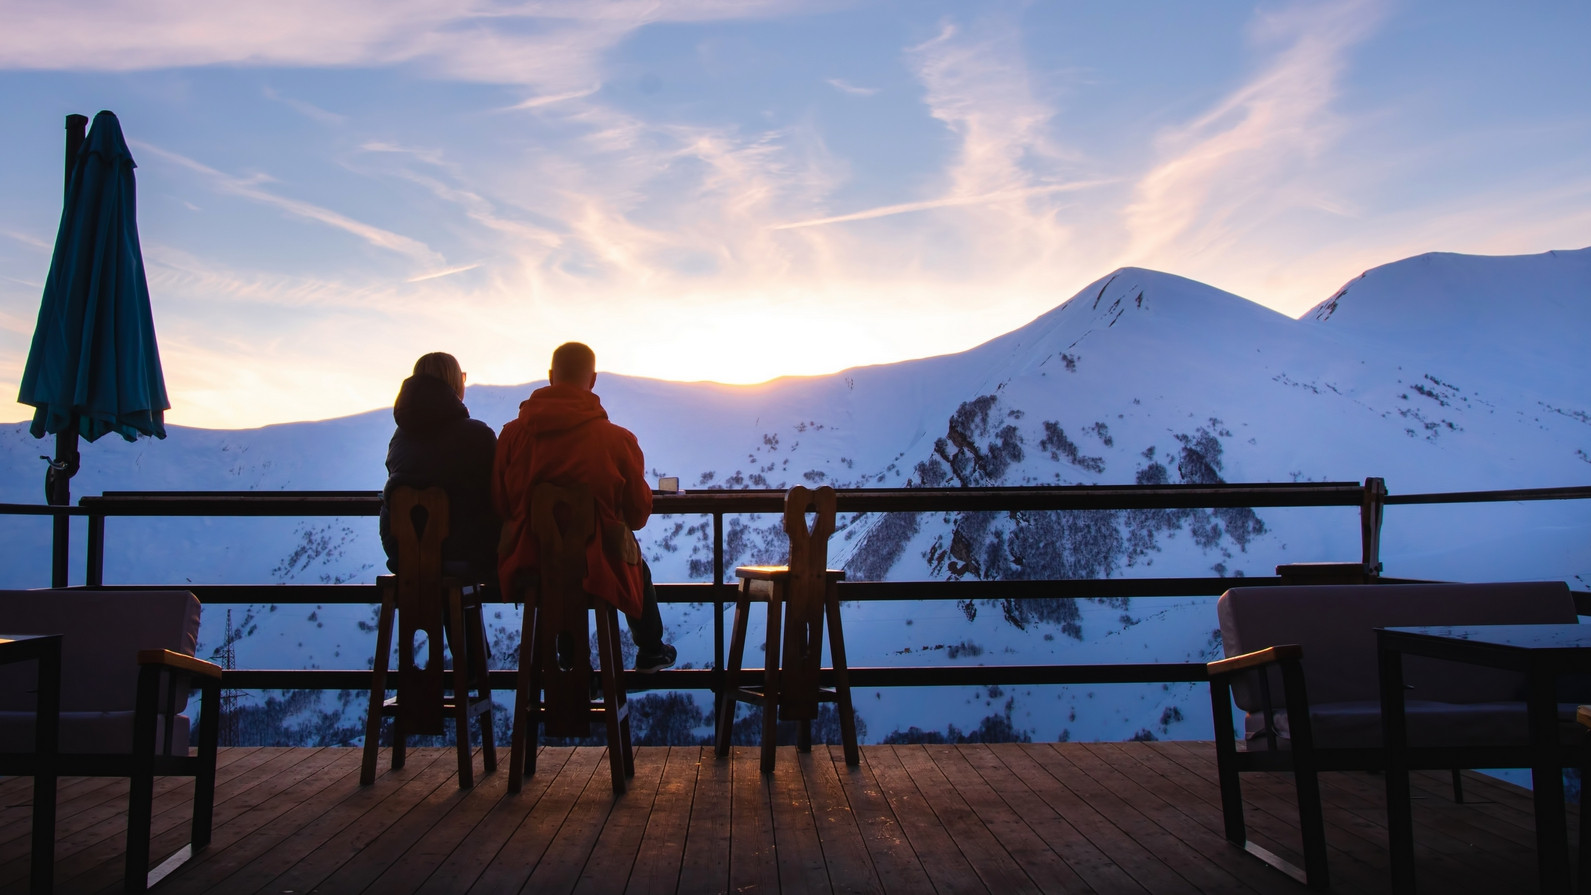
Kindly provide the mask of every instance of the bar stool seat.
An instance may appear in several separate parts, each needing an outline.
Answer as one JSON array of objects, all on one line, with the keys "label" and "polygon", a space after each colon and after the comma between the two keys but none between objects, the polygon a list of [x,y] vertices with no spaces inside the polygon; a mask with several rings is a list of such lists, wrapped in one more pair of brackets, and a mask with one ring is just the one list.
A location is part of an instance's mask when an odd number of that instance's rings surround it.
[{"label": "bar stool seat", "polygon": [[[846,763],[859,765],[859,754],[846,660],[837,585],[845,572],[826,568],[828,538],[834,530],[835,496],[830,486],[812,490],[798,485],[786,494],[785,527],[791,542],[791,563],[786,566],[742,566],[735,570],[740,582],[726,670],[731,686],[723,695],[715,738],[717,756],[727,756],[737,703],[742,701],[762,706],[761,772],[773,773],[777,742],[777,720],[797,720],[797,748],[804,753],[811,750],[811,722],[818,717],[820,702],[836,703]],[[764,675],[761,686],[737,687],[752,602],[767,603],[767,622]],[[820,686],[825,620],[828,624],[834,688]],[[815,509],[815,523],[809,530],[805,512]]]}]

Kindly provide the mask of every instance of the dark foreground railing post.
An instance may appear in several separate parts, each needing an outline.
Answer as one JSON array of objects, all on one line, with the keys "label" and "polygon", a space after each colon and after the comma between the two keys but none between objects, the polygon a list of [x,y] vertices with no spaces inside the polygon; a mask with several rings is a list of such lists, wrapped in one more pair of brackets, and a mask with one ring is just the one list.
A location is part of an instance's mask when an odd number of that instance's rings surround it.
[{"label": "dark foreground railing post", "polygon": [[53,513],[52,562],[51,587],[56,588],[64,588],[68,586],[70,527],[70,516],[63,510]]},{"label": "dark foreground railing post", "polygon": [[1388,492],[1383,477],[1367,477],[1364,486],[1364,495],[1361,507],[1362,558],[1364,566],[1364,575],[1373,578],[1379,575],[1381,564],[1379,557],[1379,543],[1383,519],[1383,512]]},{"label": "dark foreground railing post", "polygon": [[713,715],[715,721],[720,715],[726,688],[724,678],[725,655],[724,606],[724,589],[725,579],[723,551],[724,547],[723,514],[720,510],[713,513],[713,578],[714,616]]},{"label": "dark foreground railing post", "polygon": [[91,514],[88,518],[87,549],[85,585],[91,587],[103,587],[104,568],[105,524],[106,516],[102,514]]}]

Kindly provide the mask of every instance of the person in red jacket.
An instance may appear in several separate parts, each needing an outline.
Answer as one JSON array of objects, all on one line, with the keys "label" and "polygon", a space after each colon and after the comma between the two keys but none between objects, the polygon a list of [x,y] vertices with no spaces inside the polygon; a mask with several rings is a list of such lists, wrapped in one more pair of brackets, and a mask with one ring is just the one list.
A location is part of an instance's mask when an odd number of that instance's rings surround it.
[{"label": "person in red jacket", "polygon": [[538,545],[529,524],[531,493],[543,481],[561,485],[583,484],[591,489],[595,504],[597,532],[587,548],[586,591],[625,612],[637,650],[636,669],[647,673],[674,665],[676,649],[662,641],[663,627],[649,573],[632,533],[646,525],[653,504],[642,452],[633,433],[609,421],[594,389],[596,370],[594,351],[582,343],[572,342],[559,346],[553,354],[548,386],[537,390],[521,404],[519,417],[504,426],[497,442],[493,472],[493,498],[503,523],[499,552],[499,578],[505,588],[519,589],[536,568]]}]

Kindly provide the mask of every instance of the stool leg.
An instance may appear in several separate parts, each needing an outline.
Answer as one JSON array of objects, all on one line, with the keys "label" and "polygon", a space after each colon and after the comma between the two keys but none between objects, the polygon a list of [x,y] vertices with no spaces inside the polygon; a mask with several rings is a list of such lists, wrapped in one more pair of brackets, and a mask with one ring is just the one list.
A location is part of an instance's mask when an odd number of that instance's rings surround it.
[{"label": "stool leg", "polygon": [[624,756],[626,743],[622,735],[620,721],[619,690],[616,670],[621,652],[616,656],[614,634],[617,627],[616,610],[606,605],[596,608],[600,675],[604,696],[603,712],[608,743],[608,754],[614,795],[623,794],[627,789]]},{"label": "stool leg", "polygon": [[773,774],[777,743],[777,723],[780,692],[780,664],[781,625],[784,596],[784,581],[775,581],[769,595],[766,645],[765,652],[765,676],[763,700],[763,732],[761,748],[761,771],[765,774]]},{"label": "stool leg", "polygon": [[611,611],[608,633],[613,661],[616,700],[613,704],[616,712],[621,716],[618,724],[624,773],[625,777],[633,777],[635,773],[630,721],[627,703],[627,695],[623,686],[624,671],[622,642],[620,636],[617,612]]},{"label": "stool leg", "polygon": [[715,741],[716,756],[723,757],[729,755],[730,737],[737,706],[738,678],[742,663],[749,611],[749,600],[743,597],[736,600],[729,652],[725,672],[725,689],[722,698]]},{"label": "stool leg", "polygon": [[448,589],[447,600],[449,646],[453,656],[452,675],[456,749],[459,769],[459,788],[472,788],[474,783],[472,752],[469,741],[469,693],[467,680],[469,653],[463,646],[466,640],[460,594],[457,589]]},{"label": "stool leg", "polygon": [[848,670],[836,583],[830,580],[825,589],[825,607],[828,620],[831,653],[836,685],[836,698],[846,764],[854,766],[859,765],[859,752],[853,705],[848,676]]},{"label": "stool leg", "polygon": [[[538,658],[535,646],[537,612],[534,601],[528,600],[524,605],[512,729],[507,787],[510,793],[520,792],[526,764],[527,732],[534,738],[536,705],[531,702],[535,663]],[[533,762],[529,772],[534,773]]]},{"label": "stool leg", "polygon": [[479,602],[466,610],[466,623],[473,621],[473,635],[467,639],[470,663],[477,682],[475,701],[486,700],[486,709],[476,716],[482,739],[484,770],[485,774],[495,772],[497,764],[493,722],[494,707],[486,657],[487,653],[484,632],[484,607]]},{"label": "stool leg", "polygon": [[378,760],[379,736],[383,709],[395,605],[393,587],[384,586],[382,603],[378,618],[378,636],[372,668],[373,675],[360,780],[361,785],[369,785],[374,782]]}]

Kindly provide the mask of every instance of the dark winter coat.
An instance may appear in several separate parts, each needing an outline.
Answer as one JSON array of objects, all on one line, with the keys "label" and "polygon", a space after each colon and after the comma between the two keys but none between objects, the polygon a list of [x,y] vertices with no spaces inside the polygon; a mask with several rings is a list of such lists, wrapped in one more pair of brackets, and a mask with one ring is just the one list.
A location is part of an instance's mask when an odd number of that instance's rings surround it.
[{"label": "dark winter coat", "polygon": [[470,576],[486,582],[495,581],[496,553],[500,524],[492,503],[491,484],[496,438],[490,426],[470,418],[468,410],[449,385],[441,379],[421,375],[404,380],[393,409],[397,428],[390,441],[386,465],[389,477],[383,491],[380,531],[390,570],[396,568],[396,539],[389,528],[388,505],[393,488],[404,485],[419,487],[441,486],[449,496],[449,534],[441,547],[444,563],[468,563]]}]

